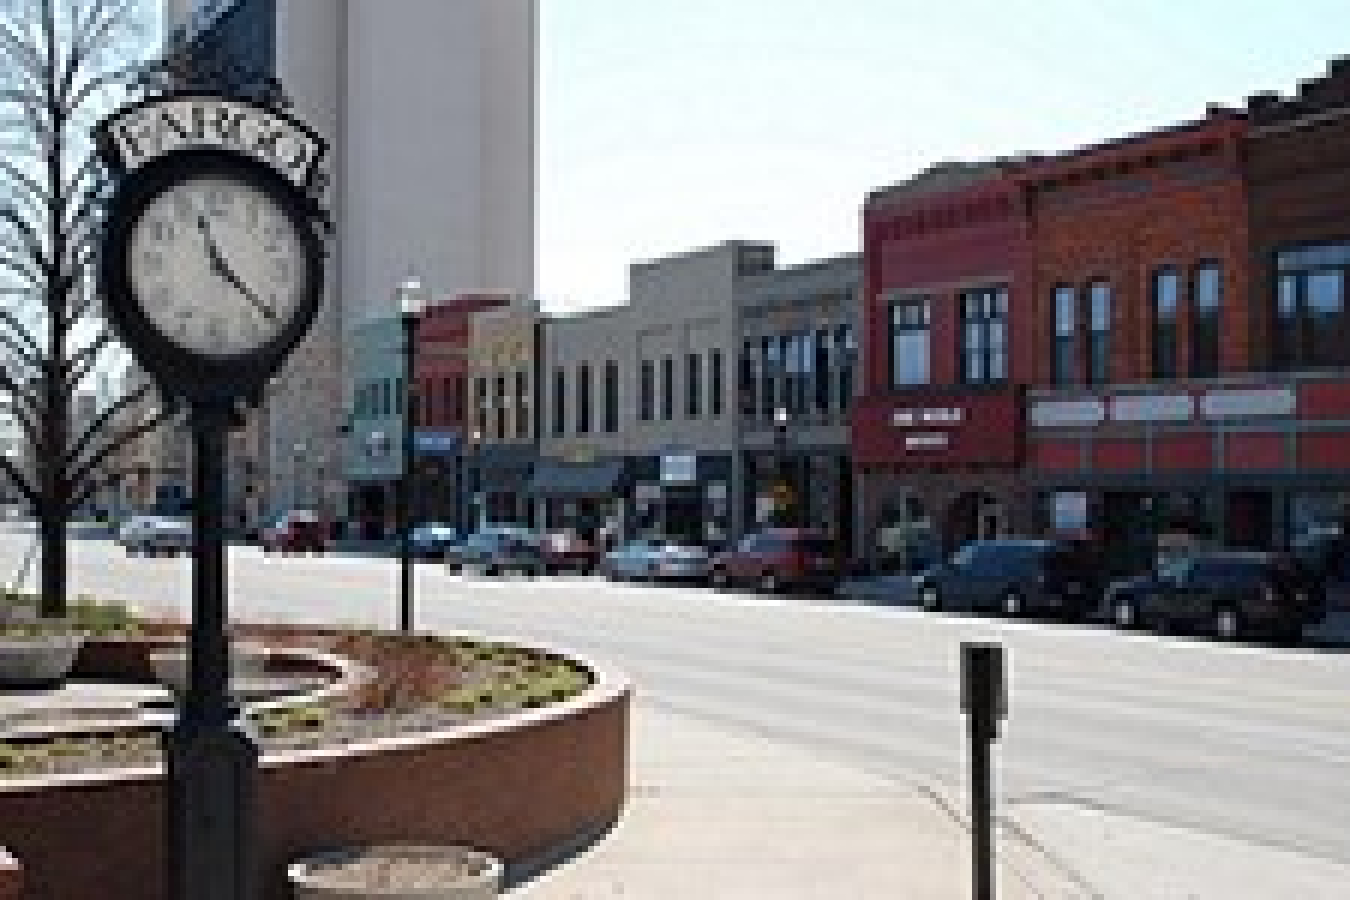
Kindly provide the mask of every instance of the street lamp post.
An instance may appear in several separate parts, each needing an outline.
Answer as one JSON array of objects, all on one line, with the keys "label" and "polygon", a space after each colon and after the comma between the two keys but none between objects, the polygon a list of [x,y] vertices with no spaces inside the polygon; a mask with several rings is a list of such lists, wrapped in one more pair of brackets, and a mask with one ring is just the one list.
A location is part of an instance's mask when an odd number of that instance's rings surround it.
[{"label": "street lamp post", "polygon": [[[789,477],[790,466],[787,456],[787,444],[789,417],[789,413],[786,407],[780,406],[775,409],[774,416],[774,443],[776,464],[775,468],[780,484],[790,490]],[[788,521],[779,521],[778,525],[787,525]],[[779,496],[787,497],[786,491]],[[787,518],[785,512],[783,519]]]},{"label": "street lamp post", "polygon": [[413,628],[414,577],[412,555],[412,483],[414,478],[416,410],[417,401],[416,382],[416,334],[418,322],[424,308],[422,281],[415,275],[409,275],[400,284],[397,290],[403,338],[404,397],[403,401],[402,463],[399,481],[400,569],[400,590],[399,627],[402,632],[410,632]]},{"label": "street lamp post", "polygon": [[298,509],[301,505],[302,493],[301,488],[302,464],[307,448],[305,443],[299,442],[293,445],[292,487],[291,508]]}]

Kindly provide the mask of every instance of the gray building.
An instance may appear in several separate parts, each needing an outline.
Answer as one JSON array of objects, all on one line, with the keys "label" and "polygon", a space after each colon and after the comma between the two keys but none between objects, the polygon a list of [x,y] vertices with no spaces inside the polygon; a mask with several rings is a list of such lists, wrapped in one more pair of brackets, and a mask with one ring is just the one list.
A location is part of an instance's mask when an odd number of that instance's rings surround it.
[{"label": "gray building", "polygon": [[737,416],[742,476],[735,485],[735,519],[737,534],[770,524],[817,528],[829,532],[846,552],[853,545],[853,499],[849,420],[859,381],[858,337],[862,313],[862,256],[852,254],[764,273],[747,280],[738,296],[739,354],[737,362]]},{"label": "gray building", "polygon": [[[342,466],[349,493],[347,506],[350,522],[365,538],[383,537],[395,524],[396,485],[403,469],[401,453],[404,423],[405,373],[402,352],[404,341],[402,322],[396,317],[388,316],[369,320],[351,332],[350,348],[351,354],[350,373],[353,383],[353,401],[344,444]],[[293,458],[294,470],[287,474],[297,494],[301,494],[315,460],[303,444],[297,444]]]},{"label": "gray building", "polygon": [[584,527],[600,517],[626,535],[657,534],[713,543],[729,541],[735,529],[733,493],[740,478],[732,377],[737,341],[737,297],[751,278],[774,268],[773,245],[737,241],[631,266],[629,304],[605,313],[550,320],[545,327],[542,458],[531,491],[544,502],[555,523]]}]

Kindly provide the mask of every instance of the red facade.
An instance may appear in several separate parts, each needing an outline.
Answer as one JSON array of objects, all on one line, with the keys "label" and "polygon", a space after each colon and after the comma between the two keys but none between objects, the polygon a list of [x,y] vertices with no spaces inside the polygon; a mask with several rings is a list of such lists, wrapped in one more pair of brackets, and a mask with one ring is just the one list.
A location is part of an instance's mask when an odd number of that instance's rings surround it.
[{"label": "red facade", "polygon": [[416,364],[419,404],[418,423],[423,428],[463,429],[468,410],[468,364],[472,313],[505,304],[509,298],[501,294],[468,293],[429,307],[418,323]]}]

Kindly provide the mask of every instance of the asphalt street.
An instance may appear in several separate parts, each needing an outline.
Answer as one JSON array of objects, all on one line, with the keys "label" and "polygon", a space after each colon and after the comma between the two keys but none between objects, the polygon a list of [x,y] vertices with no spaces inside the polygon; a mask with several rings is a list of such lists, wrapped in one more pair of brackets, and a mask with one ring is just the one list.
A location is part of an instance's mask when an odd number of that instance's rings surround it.
[{"label": "asphalt street", "polygon": [[[581,576],[535,580],[463,578],[430,564],[419,566],[417,620],[421,628],[466,630],[542,639],[612,662],[634,677],[640,702],[758,732],[836,761],[959,797],[964,779],[964,726],[958,706],[958,645],[967,639],[1003,643],[1010,663],[1010,714],[997,754],[1003,815],[1078,879],[1088,896],[1220,896],[1218,884],[1251,866],[1328,879],[1350,875],[1350,655],[1334,651],[1217,645],[1206,641],[1125,634],[1102,628],[924,614],[908,607],[709,591],[703,588],[614,585]],[[391,560],[356,557],[274,558],[251,548],[234,548],[231,559],[233,619],[391,625],[396,619],[397,567]],[[186,617],[190,567],[186,560],[127,558],[108,541],[73,541],[73,590],[127,603],[145,612]],[[0,577],[10,578],[33,535],[0,533]],[[1103,859],[1106,847],[1124,847],[1176,872],[1121,871],[1121,860]],[[1101,828],[1116,841],[1088,839]]]}]

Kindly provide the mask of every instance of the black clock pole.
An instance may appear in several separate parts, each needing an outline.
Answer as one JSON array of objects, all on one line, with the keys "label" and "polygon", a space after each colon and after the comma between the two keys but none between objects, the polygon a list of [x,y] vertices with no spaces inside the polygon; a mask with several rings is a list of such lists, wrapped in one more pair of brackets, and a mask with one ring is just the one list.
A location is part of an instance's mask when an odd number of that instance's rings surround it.
[{"label": "black clock pole", "polygon": [[253,900],[257,892],[257,862],[254,829],[255,786],[258,756],[256,745],[236,720],[237,711],[229,691],[229,648],[224,530],[226,495],[225,471],[226,435],[235,417],[230,406],[195,406],[190,417],[194,441],[193,516],[193,613],[190,631],[189,684],[175,725],[165,736],[168,782],[167,825],[169,841],[170,896],[179,900]]}]

